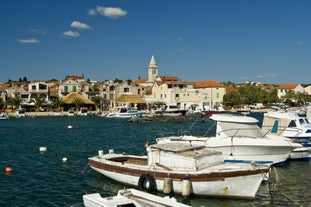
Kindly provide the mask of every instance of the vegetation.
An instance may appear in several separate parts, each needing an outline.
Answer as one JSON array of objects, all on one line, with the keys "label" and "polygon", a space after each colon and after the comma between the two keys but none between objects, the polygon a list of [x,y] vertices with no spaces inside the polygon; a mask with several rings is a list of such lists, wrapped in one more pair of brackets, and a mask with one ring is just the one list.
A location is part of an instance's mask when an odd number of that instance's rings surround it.
[{"label": "vegetation", "polygon": [[226,93],[223,98],[223,102],[225,106],[237,106],[245,104],[247,105],[251,105],[257,103],[269,104],[274,103],[279,103],[281,102],[286,104],[289,106],[301,106],[305,104],[306,102],[310,102],[311,101],[311,97],[305,93],[294,93],[294,91],[288,91],[286,95],[280,99],[279,100],[277,92],[278,93],[276,88],[269,90],[268,91],[251,84],[246,84],[237,88],[237,90]]},{"label": "vegetation", "polygon": [[4,101],[2,97],[0,97],[0,108],[1,110],[4,106]]},{"label": "vegetation", "polygon": [[225,106],[233,106],[245,104],[250,105],[256,103],[262,103],[266,104],[271,103],[277,103],[280,101],[277,95],[277,89],[272,89],[269,91],[267,91],[258,87],[254,85],[248,84],[247,84],[239,87],[238,87],[236,91],[232,91],[227,93],[223,98],[223,102]]},{"label": "vegetation", "polygon": [[38,97],[35,98],[35,111],[39,111],[40,108],[44,102],[44,99],[38,96]]},{"label": "vegetation", "polygon": [[75,98],[74,100],[74,104],[77,112],[78,111],[79,111],[83,103],[83,102],[80,98]]},{"label": "vegetation", "polygon": [[56,96],[54,102],[54,107],[58,113],[60,110],[60,109],[62,102],[61,98],[58,96]]},{"label": "vegetation", "polygon": [[96,109],[97,111],[100,107],[100,105],[102,101],[102,98],[98,96],[94,96],[96,97],[92,97],[91,100],[95,103]]}]

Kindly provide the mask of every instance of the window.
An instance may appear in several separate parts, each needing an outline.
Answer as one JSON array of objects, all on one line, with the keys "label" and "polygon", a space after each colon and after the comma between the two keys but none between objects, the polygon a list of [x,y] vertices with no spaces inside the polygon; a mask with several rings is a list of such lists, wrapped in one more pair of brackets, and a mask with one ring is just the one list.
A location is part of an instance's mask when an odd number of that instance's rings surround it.
[{"label": "window", "polygon": [[125,92],[129,92],[129,88],[124,88],[123,91]]},{"label": "window", "polygon": [[32,90],[36,90],[36,85],[32,85]]},{"label": "window", "polygon": [[64,86],[64,92],[66,92],[67,94],[68,90],[68,86]]},{"label": "window", "polygon": [[73,92],[76,92],[76,86],[73,86]]},{"label": "window", "polygon": [[293,120],[289,123],[288,127],[296,127],[296,124],[294,120]]}]

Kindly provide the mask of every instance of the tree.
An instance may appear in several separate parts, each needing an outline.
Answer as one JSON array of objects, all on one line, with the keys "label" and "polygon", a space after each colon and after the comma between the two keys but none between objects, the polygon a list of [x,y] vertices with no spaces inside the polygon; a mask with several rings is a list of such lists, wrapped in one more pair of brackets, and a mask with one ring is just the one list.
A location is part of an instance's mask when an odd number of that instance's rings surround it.
[{"label": "tree", "polygon": [[76,110],[77,111],[79,111],[83,103],[83,101],[79,98],[75,98],[73,103],[74,103]]},{"label": "tree", "polygon": [[12,97],[8,98],[6,105],[13,105],[15,109],[19,108],[22,101],[22,99],[18,96],[14,97],[14,98]]},{"label": "tree", "polygon": [[59,96],[56,96],[54,102],[54,109],[55,107],[56,111],[60,111],[60,107],[62,103],[62,101]]},{"label": "tree", "polygon": [[92,97],[91,100],[95,103],[96,109],[97,110],[98,110],[102,101],[102,98],[98,96],[94,96],[96,97]]},{"label": "tree", "polygon": [[2,97],[0,97],[0,108],[1,110],[4,106],[4,102]]},{"label": "tree", "polygon": [[39,110],[42,105],[44,101],[44,99],[39,96],[38,95],[35,99],[35,110],[38,111],[39,111]]}]

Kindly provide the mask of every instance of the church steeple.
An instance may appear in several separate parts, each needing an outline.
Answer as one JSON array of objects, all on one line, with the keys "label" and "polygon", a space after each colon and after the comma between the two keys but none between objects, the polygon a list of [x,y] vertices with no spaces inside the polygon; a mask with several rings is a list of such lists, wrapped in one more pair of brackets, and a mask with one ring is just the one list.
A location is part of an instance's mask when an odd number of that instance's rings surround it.
[{"label": "church steeple", "polygon": [[158,75],[158,67],[155,60],[154,56],[152,55],[149,65],[148,72],[148,82],[154,82],[156,79]]}]

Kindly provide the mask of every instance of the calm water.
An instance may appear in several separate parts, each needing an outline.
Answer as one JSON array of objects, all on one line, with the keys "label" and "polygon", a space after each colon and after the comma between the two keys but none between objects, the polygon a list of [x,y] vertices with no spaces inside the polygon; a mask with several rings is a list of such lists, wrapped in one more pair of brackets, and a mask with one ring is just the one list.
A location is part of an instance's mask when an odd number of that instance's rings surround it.
[{"label": "calm water", "polygon": [[[147,140],[151,144],[156,137],[181,130],[185,130],[194,135],[205,134],[207,129],[211,122],[157,123],[150,123],[144,124],[132,123],[122,119],[110,119],[92,116],[86,117],[38,117],[14,118],[0,121],[0,206],[83,206],[82,194],[98,192],[105,196],[115,195],[118,190],[124,188],[122,185],[100,175],[87,167],[87,158],[96,155],[98,151],[102,149],[106,152],[111,148],[118,152],[125,152],[129,154],[141,154],[145,153],[144,144]],[[261,185],[255,200],[251,201],[195,197],[184,199],[176,194],[177,200],[193,206],[220,206],[224,207],[239,206],[311,206],[311,162],[289,162],[283,167],[276,168],[277,182],[270,186],[273,192],[269,194],[269,185]],[[11,166],[13,170],[8,176],[5,171],[6,166]],[[45,153],[40,153],[39,149],[42,145],[48,148]],[[61,162],[64,157],[69,158],[66,163]],[[73,129],[68,129],[67,125],[72,125]],[[160,192],[158,195],[164,196]],[[208,132],[213,133],[213,130]]]}]

